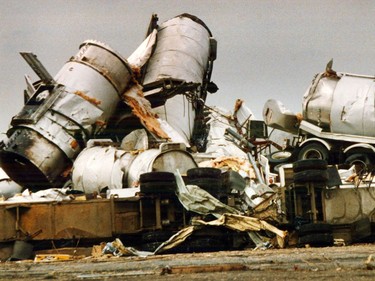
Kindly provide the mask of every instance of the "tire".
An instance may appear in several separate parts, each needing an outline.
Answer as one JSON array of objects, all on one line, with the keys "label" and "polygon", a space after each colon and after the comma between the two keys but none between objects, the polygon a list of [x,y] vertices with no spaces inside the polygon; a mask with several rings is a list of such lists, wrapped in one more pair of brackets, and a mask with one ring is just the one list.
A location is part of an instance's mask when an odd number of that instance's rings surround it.
[{"label": "tire", "polygon": [[192,179],[197,178],[212,178],[219,179],[221,176],[221,170],[216,168],[202,167],[198,167],[200,168],[193,168],[188,170],[187,173],[187,177]]},{"label": "tire", "polygon": [[171,193],[175,193],[177,187],[175,182],[141,182],[140,187],[140,192],[146,194],[160,194]]},{"label": "tire", "polygon": [[271,169],[271,171],[278,173],[278,166],[288,163],[290,163],[292,159],[292,153],[288,151],[275,151],[268,155],[267,156],[268,161]]},{"label": "tire", "polygon": [[296,172],[300,172],[306,170],[311,170],[315,169],[320,170],[326,170],[327,168],[327,162],[326,160],[318,159],[307,159],[305,160],[300,160],[293,163],[293,171]]},{"label": "tire", "polygon": [[188,180],[188,184],[195,185],[199,186],[199,187],[208,192],[215,197],[218,197],[222,195],[227,193],[225,189],[227,188],[223,187],[221,179],[209,178],[197,178],[195,179],[190,179]]},{"label": "tire", "polygon": [[294,174],[294,183],[300,183],[315,182],[324,183],[322,182],[327,182],[328,178],[328,174],[326,170],[306,170]]},{"label": "tire", "polygon": [[156,171],[154,172],[150,172],[141,174],[140,177],[140,182],[162,182],[175,181],[175,177],[173,173],[160,171]]},{"label": "tire", "polygon": [[328,162],[330,158],[328,149],[323,145],[319,143],[309,143],[305,145],[304,145],[299,152],[298,156],[298,160],[313,159],[320,159],[325,160]]},{"label": "tire", "polygon": [[369,154],[361,153],[356,153],[348,156],[345,161],[345,164],[351,166],[355,165],[355,168],[357,173],[366,172],[368,171],[370,166],[371,166],[375,163],[373,155]]},{"label": "tire", "polygon": [[292,154],[291,152],[287,151],[275,151],[268,155],[267,157],[269,161],[275,164],[286,163],[290,158]]},{"label": "tire", "polygon": [[309,245],[313,247],[320,247],[333,246],[334,242],[333,234],[331,233],[317,233],[313,234],[309,234],[298,238],[298,245],[299,247],[303,247],[305,245]]},{"label": "tire", "polygon": [[222,174],[222,178],[223,182],[222,183],[224,187],[225,185],[225,190],[229,192],[233,189],[237,190],[242,191],[245,189],[246,185],[246,181],[239,173],[232,170],[230,170]]},{"label": "tire", "polygon": [[301,225],[298,231],[300,237],[311,234],[320,233],[332,233],[332,227],[330,224],[324,223],[308,223],[310,224],[305,224]]}]

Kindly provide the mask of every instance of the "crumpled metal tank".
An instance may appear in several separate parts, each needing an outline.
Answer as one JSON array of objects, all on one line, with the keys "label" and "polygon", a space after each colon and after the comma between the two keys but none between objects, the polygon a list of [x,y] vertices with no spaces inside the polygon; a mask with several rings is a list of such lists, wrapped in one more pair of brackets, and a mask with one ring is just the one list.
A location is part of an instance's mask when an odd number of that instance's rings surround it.
[{"label": "crumpled metal tank", "polygon": [[183,144],[169,143],[163,143],[158,149],[154,148],[146,150],[137,154],[112,146],[95,146],[85,148],[79,155],[74,163],[72,173],[72,181],[74,190],[79,190],[88,194],[96,192],[101,192],[104,188],[113,189],[117,189],[134,187],[139,185],[139,178],[142,173],[157,171],[174,172],[177,168],[182,174],[186,174],[187,170],[197,167],[197,165],[191,154],[187,152]]},{"label": "crumpled metal tank", "polygon": [[375,77],[371,76],[358,75],[345,73],[336,73],[329,75],[326,73],[320,73],[314,80],[303,97],[303,119],[320,127],[329,132],[373,137],[375,134]]},{"label": "crumpled metal tank", "polygon": [[155,112],[161,119],[165,120],[182,135],[186,142],[189,143],[193,131],[196,105],[197,99],[202,98],[204,103],[205,98],[202,94],[203,89],[209,80],[213,60],[216,58],[216,42],[207,26],[197,17],[187,14],[183,14],[160,24],[157,29],[158,33],[155,49],[148,62],[144,72],[143,85],[145,97],[150,100]]},{"label": "crumpled metal tank", "polygon": [[21,112],[13,118],[11,123],[12,127],[7,132],[8,139],[4,143],[0,155],[1,166],[10,177],[22,186],[35,190],[58,186],[66,181],[72,162],[84,147],[87,140],[105,127],[107,122],[132,78],[132,72],[126,60],[105,44],[95,41],[89,40],[80,45],[79,52],[68,61],[57,74],[52,85],[42,83],[31,98],[27,102]]}]

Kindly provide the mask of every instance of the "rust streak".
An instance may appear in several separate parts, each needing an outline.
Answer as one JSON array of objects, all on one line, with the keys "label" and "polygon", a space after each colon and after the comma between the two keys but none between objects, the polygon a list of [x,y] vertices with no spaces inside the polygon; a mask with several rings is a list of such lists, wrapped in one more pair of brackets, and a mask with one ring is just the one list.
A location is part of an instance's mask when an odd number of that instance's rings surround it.
[{"label": "rust streak", "polygon": [[76,91],[73,93],[79,96],[93,104],[97,106],[101,104],[101,101],[98,100],[94,98],[90,97],[83,92],[81,91]]},{"label": "rust streak", "polygon": [[123,98],[126,104],[130,106],[132,109],[133,114],[137,116],[148,130],[156,135],[161,138],[168,139],[170,138],[161,127],[159,122],[157,119],[157,115],[152,112],[150,104],[148,100],[144,98],[142,88],[138,83],[124,93]]}]

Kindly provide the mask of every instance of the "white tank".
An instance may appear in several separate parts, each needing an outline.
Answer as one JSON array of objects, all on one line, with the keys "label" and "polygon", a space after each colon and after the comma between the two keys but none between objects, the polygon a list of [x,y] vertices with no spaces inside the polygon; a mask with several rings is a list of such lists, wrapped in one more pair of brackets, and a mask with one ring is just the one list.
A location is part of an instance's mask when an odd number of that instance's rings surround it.
[{"label": "white tank", "polygon": [[105,188],[114,189],[129,188],[139,186],[139,176],[143,173],[155,171],[160,171],[173,172],[178,168],[182,174],[186,174],[187,170],[197,167],[197,165],[193,158],[184,148],[181,144],[166,143],[161,145],[159,149],[149,149],[137,154],[131,153],[116,147],[106,146],[107,147],[98,146],[90,147],[83,150],[76,159],[73,166],[72,175],[73,188],[88,193],[99,192]]},{"label": "white tank", "polygon": [[[195,83],[202,85],[207,75],[209,61],[212,56],[213,48],[211,33],[202,21],[195,17],[187,14],[185,14],[171,19],[159,25],[156,44],[156,47],[147,65],[143,81],[144,93],[147,99],[152,95],[160,98],[155,99],[163,100],[167,99],[163,105],[156,105],[154,111],[160,118],[165,120],[184,138],[186,143],[189,143],[194,126],[195,111],[194,104],[194,98],[188,98],[179,91],[178,87],[184,83]],[[196,98],[200,97],[199,86],[195,90]],[[172,93],[171,97],[167,96]]]},{"label": "white tank", "polygon": [[375,137],[375,106],[374,102],[375,96],[375,77],[342,73],[328,76],[322,73],[316,77],[304,96],[303,101],[303,118],[308,121],[321,127],[327,132]]},{"label": "white tank", "polygon": [[70,59],[62,68],[55,77],[56,84],[50,85],[41,84],[34,95],[25,105],[21,112],[12,119],[11,128],[7,133],[8,139],[0,153],[1,166],[12,179],[21,185],[36,190],[57,186],[61,186],[67,179],[73,160],[84,147],[87,140],[105,127],[109,118],[113,113],[132,77],[132,72],[126,61],[108,46],[96,41],[85,41],[80,47],[78,54]]}]

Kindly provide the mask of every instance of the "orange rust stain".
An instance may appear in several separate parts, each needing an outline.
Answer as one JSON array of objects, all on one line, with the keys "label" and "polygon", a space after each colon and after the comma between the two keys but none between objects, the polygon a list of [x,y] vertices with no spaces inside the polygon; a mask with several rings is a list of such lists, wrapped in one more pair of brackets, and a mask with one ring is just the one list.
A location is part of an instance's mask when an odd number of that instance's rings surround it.
[{"label": "orange rust stain", "polygon": [[133,65],[131,65],[131,67],[134,77],[140,77],[141,75],[141,68]]},{"label": "orange rust stain", "polygon": [[97,99],[87,96],[84,92],[80,91],[76,91],[73,93],[79,96],[93,104],[96,105],[96,106],[101,104],[101,101],[97,100]]},{"label": "orange rust stain", "polygon": [[70,166],[66,168],[61,174],[64,178],[68,177],[70,175],[72,168],[71,166]]},{"label": "orange rust stain", "polygon": [[137,116],[148,130],[156,135],[161,138],[168,139],[170,138],[161,127],[159,122],[157,119],[157,115],[152,112],[150,104],[147,99],[145,99],[143,94],[142,87],[138,84],[136,84],[123,94],[123,98],[126,104],[130,106],[134,115]]},{"label": "orange rust stain", "polygon": [[242,106],[243,100],[239,99],[237,99],[235,103],[234,112],[236,113],[240,108]]},{"label": "orange rust stain", "polygon": [[78,142],[76,140],[72,140],[70,144],[70,146],[74,149],[76,149],[78,146]]}]

